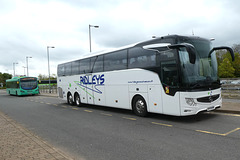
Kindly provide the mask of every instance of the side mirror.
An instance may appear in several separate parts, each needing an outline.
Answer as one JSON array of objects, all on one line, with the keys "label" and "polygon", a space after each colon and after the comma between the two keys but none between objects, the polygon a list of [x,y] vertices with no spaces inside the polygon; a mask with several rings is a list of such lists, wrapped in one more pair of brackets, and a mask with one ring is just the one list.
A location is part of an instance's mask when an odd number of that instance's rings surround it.
[{"label": "side mirror", "polygon": [[221,47],[214,47],[209,53],[208,57],[210,57],[213,52],[213,51],[225,49],[230,52],[232,59],[233,62],[235,60],[234,53],[232,49],[232,48],[224,46]]},{"label": "side mirror", "polygon": [[196,58],[196,52],[195,48],[192,44],[186,43],[180,43],[182,44],[177,44],[169,45],[168,48],[173,49],[187,48],[186,49],[189,55],[189,59],[190,63],[195,64]]}]

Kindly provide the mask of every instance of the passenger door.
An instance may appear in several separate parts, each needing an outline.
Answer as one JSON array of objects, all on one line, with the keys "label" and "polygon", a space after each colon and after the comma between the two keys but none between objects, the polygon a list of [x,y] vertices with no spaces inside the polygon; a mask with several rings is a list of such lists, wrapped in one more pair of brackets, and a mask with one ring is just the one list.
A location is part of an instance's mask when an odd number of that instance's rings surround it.
[{"label": "passenger door", "polygon": [[180,110],[179,93],[175,91],[177,91],[179,86],[178,75],[178,71],[177,64],[175,60],[172,60],[168,61],[164,61],[160,63],[161,65],[162,72],[161,73],[161,79],[163,87],[163,89],[162,91],[166,93],[162,93],[163,111],[164,114],[177,115],[181,114],[180,113]]}]

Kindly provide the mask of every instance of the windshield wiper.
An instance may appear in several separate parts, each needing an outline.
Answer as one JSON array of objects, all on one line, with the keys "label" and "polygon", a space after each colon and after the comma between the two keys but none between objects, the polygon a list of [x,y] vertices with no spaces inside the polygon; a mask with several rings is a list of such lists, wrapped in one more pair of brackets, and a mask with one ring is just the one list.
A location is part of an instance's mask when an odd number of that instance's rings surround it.
[{"label": "windshield wiper", "polygon": [[201,87],[202,86],[198,83],[193,83],[195,84],[191,84],[190,87],[193,88]]},{"label": "windshield wiper", "polygon": [[214,81],[210,84],[215,85],[220,85],[222,84],[218,81]]}]

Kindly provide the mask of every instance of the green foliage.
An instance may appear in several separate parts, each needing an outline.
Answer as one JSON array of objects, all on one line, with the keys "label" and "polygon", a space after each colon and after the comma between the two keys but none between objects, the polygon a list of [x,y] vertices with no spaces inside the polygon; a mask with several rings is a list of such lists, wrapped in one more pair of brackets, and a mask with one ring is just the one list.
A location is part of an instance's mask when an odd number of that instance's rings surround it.
[{"label": "green foliage", "polygon": [[232,61],[233,67],[235,70],[234,74],[236,78],[237,77],[240,77],[240,54],[239,53],[235,53],[235,60],[233,63]]},{"label": "green foliage", "polygon": [[221,52],[217,52],[218,68],[218,74],[220,78],[227,78],[240,77],[240,54],[238,52],[234,54],[235,56],[235,61],[232,61],[232,58],[229,52],[225,52],[219,51]]},{"label": "green foliage", "polygon": [[3,83],[4,88],[6,85],[6,81],[7,79],[11,79],[12,77],[12,75],[7,73],[1,73],[0,71],[0,83]]},{"label": "green foliage", "polygon": [[[45,75],[39,74],[38,79],[41,80],[49,80],[49,76]],[[50,74],[50,79],[53,80],[55,80],[57,78],[56,74],[52,74],[51,76]]]},{"label": "green foliage", "polygon": [[219,77],[224,78],[233,78],[234,76],[235,69],[233,67],[231,63],[228,58],[225,58],[218,68],[219,70]]}]

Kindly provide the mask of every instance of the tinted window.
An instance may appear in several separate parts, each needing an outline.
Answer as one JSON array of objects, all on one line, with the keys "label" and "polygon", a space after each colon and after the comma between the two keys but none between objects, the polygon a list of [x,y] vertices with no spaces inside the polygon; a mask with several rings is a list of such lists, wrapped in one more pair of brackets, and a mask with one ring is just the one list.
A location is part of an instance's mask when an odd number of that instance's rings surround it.
[{"label": "tinted window", "polygon": [[129,49],[129,56],[128,67],[131,68],[146,68],[156,66],[156,52],[154,51],[147,50],[140,48],[131,48],[133,49]]},{"label": "tinted window", "polygon": [[27,90],[36,89],[38,85],[37,82],[38,81],[22,81],[21,84],[21,88],[25,90]]},{"label": "tinted window", "polygon": [[98,56],[96,61],[95,62],[93,70],[93,72],[103,72],[103,56]]},{"label": "tinted window", "polygon": [[12,82],[7,82],[6,86],[7,84],[7,88],[19,88],[19,86],[18,81],[14,81]]},{"label": "tinted window", "polygon": [[92,57],[91,60],[90,68],[90,72],[94,71],[93,70],[93,67],[96,62],[97,58],[98,57]]},{"label": "tinted window", "polygon": [[84,59],[80,61],[80,74],[90,73],[90,58],[86,59]]},{"label": "tinted window", "polygon": [[123,69],[127,69],[127,50],[121,50],[123,51],[119,51],[104,55],[104,71],[119,70]]},{"label": "tinted window", "polygon": [[169,61],[161,62],[161,67],[162,71],[161,78],[163,84],[171,86],[178,86],[178,74],[177,65],[175,60],[171,61]]},{"label": "tinted window", "polygon": [[80,61],[73,61],[72,64],[72,75],[76,75],[79,74],[80,70],[79,67],[80,69]]},{"label": "tinted window", "polygon": [[168,51],[163,51],[159,53],[159,57],[161,61],[163,61],[171,59],[175,59],[176,57],[176,51],[174,50],[166,50]]},{"label": "tinted window", "polygon": [[62,64],[58,65],[58,67],[57,72],[58,76],[63,76],[65,74],[64,71],[64,64]]},{"label": "tinted window", "polygon": [[72,67],[71,69],[72,66],[70,61],[69,63],[65,63],[64,67],[65,69],[65,75],[71,75],[72,73],[71,74]]}]

